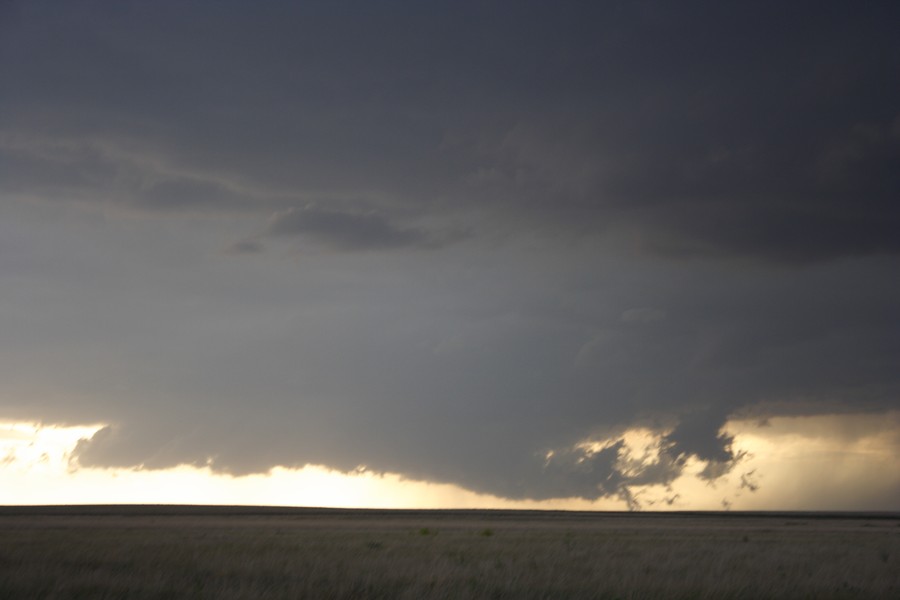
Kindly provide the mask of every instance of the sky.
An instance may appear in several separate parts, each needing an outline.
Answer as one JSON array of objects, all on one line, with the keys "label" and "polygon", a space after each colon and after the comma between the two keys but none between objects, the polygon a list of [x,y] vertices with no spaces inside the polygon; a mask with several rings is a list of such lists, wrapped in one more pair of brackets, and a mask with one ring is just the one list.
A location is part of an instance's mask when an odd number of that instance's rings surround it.
[{"label": "sky", "polygon": [[143,502],[404,507],[509,507],[601,509],[900,510],[900,40],[897,2],[382,2],[12,1],[0,5],[0,504]]}]

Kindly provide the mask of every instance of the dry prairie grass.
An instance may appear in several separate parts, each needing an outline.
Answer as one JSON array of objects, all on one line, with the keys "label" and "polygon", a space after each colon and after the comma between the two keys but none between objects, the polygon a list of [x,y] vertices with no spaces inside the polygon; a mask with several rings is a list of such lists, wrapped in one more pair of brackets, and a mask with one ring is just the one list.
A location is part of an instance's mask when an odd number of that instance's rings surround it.
[{"label": "dry prairie grass", "polygon": [[0,598],[160,599],[165,598],[517,598],[900,598],[900,520],[884,518],[817,518],[798,516],[747,517],[475,512],[352,512],[306,511],[266,512],[190,509],[183,512],[129,509],[92,514],[70,510],[0,511]]}]

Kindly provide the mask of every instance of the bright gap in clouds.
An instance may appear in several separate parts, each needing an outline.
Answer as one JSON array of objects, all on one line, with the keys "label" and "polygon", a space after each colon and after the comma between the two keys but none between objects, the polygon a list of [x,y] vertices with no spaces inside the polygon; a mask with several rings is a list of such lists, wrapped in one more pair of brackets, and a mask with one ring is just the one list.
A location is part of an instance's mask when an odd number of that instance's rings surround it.
[{"label": "bright gap in clouds", "polygon": [[[625,501],[616,497],[597,500],[561,499],[542,501],[514,501],[469,491],[453,485],[410,480],[393,473],[377,474],[362,467],[353,473],[343,473],[313,464],[300,469],[275,468],[266,474],[236,477],[215,473],[209,469],[184,466],[162,470],[81,468],[69,459],[78,440],[92,436],[102,425],[70,427],[43,426],[25,422],[0,423],[0,505],[56,504],[108,504],[124,503],[258,505],[369,508],[521,508],[591,510],[627,510]],[[734,437],[734,451],[745,455],[730,472],[711,482],[697,477],[706,464],[691,459],[680,477],[669,485],[633,486],[631,491],[644,510],[884,510],[896,506],[900,485],[900,410],[884,414],[833,415],[773,418],[767,421],[730,420],[724,430]],[[644,429],[632,429],[624,434],[626,458],[641,461],[660,440],[660,433]],[[859,505],[859,498],[869,499],[870,505]]]}]

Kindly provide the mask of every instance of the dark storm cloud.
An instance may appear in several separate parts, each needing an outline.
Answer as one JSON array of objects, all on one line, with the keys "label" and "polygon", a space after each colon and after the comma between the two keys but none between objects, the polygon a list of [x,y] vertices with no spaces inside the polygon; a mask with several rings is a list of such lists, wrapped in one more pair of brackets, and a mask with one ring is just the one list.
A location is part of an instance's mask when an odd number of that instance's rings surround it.
[{"label": "dark storm cloud", "polygon": [[[189,2],[112,7],[104,3],[20,4],[6,15],[0,61],[4,82],[2,129],[16,134],[126,142],[158,152],[187,171],[227,173],[273,191],[348,195],[365,191],[376,206],[423,214],[491,205],[492,212],[514,211],[520,226],[556,224],[583,234],[621,230],[636,233],[645,252],[684,255],[732,255],[800,263],[850,256],[897,252],[900,128],[900,53],[891,25],[900,16],[893,2],[851,7],[825,3],[756,3],[732,7],[710,2],[666,3],[517,3],[515,10],[495,3],[391,3],[383,6],[270,3],[249,13],[241,4]],[[7,170],[6,189],[30,186],[60,165]],[[165,193],[146,191],[150,205],[216,197],[207,193],[184,195],[183,183]],[[70,177],[89,177],[86,167],[70,165]]]},{"label": "dark storm cloud", "polygon": [[[743,460],[722,426],[735,413],[877,411],[896,407],[900,353],[896,324],[900,173],[900,51],[897,3],[798,3],[516,2],[265,3],[250,9],[241,2],[12,3],[0,11],[0,174],[4,341],[0,364],[7,415],[110,425],[76,451],[82,465],[203,465],[238,474],[309,463],[388,470],[514,498],[619,497],[636,507],[631,486],[673,482],[691,458],[706,463],[702,476],[713,480]],[[632,425],[648,426],[663,437],[648,457],[629,456],[621,436]],[[308,242],[336,252],[278,254],[279,244]]]},{"label": "dark storm cloud", "polygon": [[[518,280],[514,268],[504,271],[504,286],[491,288],[494,269],[445,274],[447,290],[431,289],[424,304],[415,297],[416,285],[399,285],[393,276],[379,282],[343,282],[336,292],[320,295],[329,278],[306,277],[278,292],[289,304],[252,314],[246,325],[229,321],[230,303],[208,299],[204,313],[178,303],[160,312],[170,318],[141,336],[140,355],[154,356],[154,348],[172,348],[149,364],[122,364],[122,358],[109,357],[112,373],[90,388],[106,400],[105,414],[117,432],[82,446],[79,457],[83,465],[130,464],[165,466],[188,462],[238,474],[312,462],[350,470],[360,465],[458,484],[511,498],[593,497],[626,495],[631,486],[675,481],[691,456],[710,462],[703,475],[711,479],[728,471],[741,459],[720,429],[726,416],[766,399],[807,402],[805,412],[876,411],[896,405],[896,333],[887,328],[899,293],[887,280],[891,265],[867,272],[850,263],[842,273],[829,269],[781,274],[712,271],[674,285],[667,275],[637,264],[588,287],[555,284],[554,275],[540,270],[523,273],[537,282]],[[621,425],[655,425],[662,432],[675,427],[649,457],[625,457],[616,442]],[[622,302],[647,294],[667,306],[668,318],[647,323],[622,322]],[[117,386],[127,384],[145,405],[129,406],[113,400]],[[613,449],[597,454],[573,445],[587,439],[611,439]],[[251,294],[255,284],[235,282],[231,296]],[[133,323],[118,334],[133,337],[142,329]],[[429,278],[416,267],[401,277]],[[151,307],[172,303],[159,299]]]}]

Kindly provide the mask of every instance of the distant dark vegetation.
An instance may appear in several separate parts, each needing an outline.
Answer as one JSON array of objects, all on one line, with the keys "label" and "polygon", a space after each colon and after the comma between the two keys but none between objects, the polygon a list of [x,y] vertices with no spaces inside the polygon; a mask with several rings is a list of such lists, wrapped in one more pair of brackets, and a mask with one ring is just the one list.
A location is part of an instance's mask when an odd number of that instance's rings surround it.
[{"label": "distant dark vegetation", "polygon": [[219,598],[561,598],[900,598],[900,514],[749,513],[586,513],[511,511],[367,511],[240,507],[0,507],[0,598]]}]

